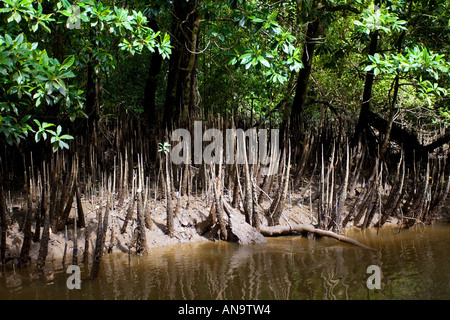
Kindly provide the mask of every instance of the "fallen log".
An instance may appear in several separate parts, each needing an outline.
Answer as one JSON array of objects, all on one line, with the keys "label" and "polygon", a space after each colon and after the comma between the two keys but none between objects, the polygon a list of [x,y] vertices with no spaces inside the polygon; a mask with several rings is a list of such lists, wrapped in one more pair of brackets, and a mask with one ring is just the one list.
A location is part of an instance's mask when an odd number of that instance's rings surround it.
[{"label": "fallen log", "polygon": [[325,237],[330,237],[338,240],[342,242],[348,243],[368,250],[377,251],[377,250],[361,243],[355,240],[342,235],[338,234],[334,232],[315,228],[312,226],[301,224],[297,224],[290,226],[279,226],[281,225],[271,227],[261,226],[259,230],[262,235],[267,236],[278,236],[300,234],[305,233],[309,233]]},{"label": "fallen log", "polygon": [[[235,213],[234,210],[228,202],[222,198],[223,207],[228,217],[228,223],[227,228],[229,232],[230,236],[227,240],[232,242],[236,242],[244,245],[258,243],[265,243],[268,241],[263,237],[289,235],[305,233],[315,234],[321,236],[334,238],[342,242],[348,243],[369,250],[378,251],[353,239],[338,234],[334,232],[315,228],[313,226],[301,224],[297,224],[290,226],[281,226],[279,225],[270,227],[266,226],[262,226],[257,230],[246,222],[244,216],[238,213]],[[197,227],[197,232],[201,235],[205,234],[208,230],[214,229],[217,233],[217,228],[213,228],[218,225],[217,216],[215,212],[215,205],[213,205],[211,209],[210,214],[204,221],[199,223]]]}]

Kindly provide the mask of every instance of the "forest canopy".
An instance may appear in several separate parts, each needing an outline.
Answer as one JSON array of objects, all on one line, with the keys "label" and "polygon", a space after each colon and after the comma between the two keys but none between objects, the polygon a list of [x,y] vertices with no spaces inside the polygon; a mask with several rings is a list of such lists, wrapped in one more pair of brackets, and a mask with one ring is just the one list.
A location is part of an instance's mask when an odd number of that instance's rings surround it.
[{"label": "forest canopy", "polygon": [[[448,96],[449,72],[449,3],[444,0],[422,1],[317,1],[313,0],[273,1],[249,1],[239,0],[217,1],[60,1],[2,0],[0,11],[0,65],[1,97],[0,132],[8,144],[19,143],[26,138],[38,140],[50,138],[53,149],[66,148],[73,135],[86,130],[73,129],[92,127],[100,117],[119,117],[122,113],[141,115],[148,125],[165,124],[208,111],[225,114],[238,114],[252,125],[278,125],[289,120],[292,128],[314,127],[324,111],[346,125],[355,125],[368,103],[371,110],[390,124],[394,122],[413,132],[445,125],[450,117]],[[301,137],[302,133],[292,129],[292,135]],[[370,97],[364,95],[365,90],[370,90]]]}]

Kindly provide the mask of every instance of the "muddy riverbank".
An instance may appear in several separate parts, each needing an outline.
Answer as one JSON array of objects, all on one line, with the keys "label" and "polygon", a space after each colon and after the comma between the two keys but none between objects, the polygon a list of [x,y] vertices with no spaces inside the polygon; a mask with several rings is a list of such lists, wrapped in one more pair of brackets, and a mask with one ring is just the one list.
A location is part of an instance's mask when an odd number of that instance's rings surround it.
[{"label": "muddy riverbank", "polygon": [[[150,212],[150,217],[152,221],[150,228],[145,228],[147,245],[149,249],[190,242],[199,243],[218,240],[210,237],[206,234],[200,235],[197,228],[199,223],[207,218],[210,212],[212,201],[206,196],[180,198],[178,213],[175,219],[175,227],[176,233],[175,237],[169,237],[166,233],[166,209],[163,201],[157,200],[149,200],[147,207]],[[66,230],[57,232],[51,231],[48,249],[47,262],[56,261],[72,261],[75,236],[77,237],[77,254],[79,262],[87,258],[90,263],[97,236],[98,212],[105,209],[107,202],[103,201],[95,204],[85,201],[83,205],[86,219],[86,228],[77,228],[76,235],[73,226],[73,219],[77,213],[75,203],[69,216],[69,223]],[[128,205],[128,199],[121,205],[115,203],[111,206],[109,224],[106,233],[104,248],[105,253],[120,253],[135,254],[136,228],[136,209],[134,212],[126,228],[122,230]],[[309,204],[302,204],[301,199],[297,199],[293,195],[286,203],[280,225],[285,226],[300,224],[311,226],[316,224],[316,214]],[[7,264],[17,264],[23,241],[23,234],[20,230],[20,221],[16,221],[7,229],[7,249],[6,256]],[[30,265],[34,265],[38,257],[40,242],[32,242],[30,252]],[[399,226],[401,221],[392,216],[384,227]],[[250,227],[245,221],[243,216],[236,210],[240,224]],[[448,220],[448,211],[443,209],[440,220]],[[345,234],[357,228],[351,225],[341,232]],[[261,221],[261,225],[266,226],[267,222],[264,217]],[[261,209],[271,204],[262,202]]]}]

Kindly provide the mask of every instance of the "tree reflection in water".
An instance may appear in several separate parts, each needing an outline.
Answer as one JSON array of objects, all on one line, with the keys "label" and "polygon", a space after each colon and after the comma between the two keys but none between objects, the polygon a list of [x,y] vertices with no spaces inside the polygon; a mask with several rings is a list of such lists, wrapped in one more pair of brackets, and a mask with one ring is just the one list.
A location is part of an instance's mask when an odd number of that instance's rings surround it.
[{"label": "tree reflection in water", "polygon": [[[247,300],[258,299],[411,299],[450,299],[450,279],[448,272],[450,265],[450,225],[437,224],[430,227],[417,227],[399,232],[397,228],[383,228],[377,236],[376,230],[352,231],[349,235],[361,242],[378,249],[378,252],[373,252],[325,238],[312,240],[299,237],[287,237],[273,238],[266,244],[243,246],[224,242],[187,244],[150,249],[148,256],[128,256],[124,254],[105,255],[98,279],[88,280],[89,266],[81,265],[82,279],[81,290],[68,290],[65,284],[67,276],[63,270],[57,270],[58,263],[52,264],[56,268],[53,278],[40,281],[29,280],[26,270],[4,270],[0,280],[0,299],[194,299],[243,299]],[[378,265],[382,271],[381,289],[369,290],[365,283],[369,276],[366,272],[368,265]]]}]

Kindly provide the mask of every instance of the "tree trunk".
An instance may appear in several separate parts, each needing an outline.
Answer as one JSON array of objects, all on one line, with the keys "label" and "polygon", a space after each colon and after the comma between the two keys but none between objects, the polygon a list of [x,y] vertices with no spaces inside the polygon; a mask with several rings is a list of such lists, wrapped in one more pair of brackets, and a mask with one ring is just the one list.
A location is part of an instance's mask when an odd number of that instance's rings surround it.
[{"label": "tree trunk", "polygon": [[73,252],[72,265],[77,265],[78,263],[78,243],[77,224],[77,219],[75,215],[75,218],[73,226]]},{"label": "tree trunk", "polygon": [[171,34],[173,38],[173,48],[169,63],[169,70],[164,107],[163,125],[169,127],[172,122],[176,122],[180,117],[184,125],[195,108],[197,103],[196,95],[197,93],[197,80],[196,71],[198,58],[196,54],[201,20],[198,15],[197,6],[197,0],[190,1],[176,0],[173,3],[172,29]]},{"label": "tree trunk", "polygon": [[45,212],[46,209],[44,200],[46,196],[46,189],[43,185],[42,189],[40,202],[39,206],[39,210],[36,211],[35,218],[36,223],[35,224],[35,231],[33,237],[33,242],[38,242],[40,238],[40,229],[44,222]]},{"label": "tree trunk", "polygon": [[[148,133],[152,130],[157,122],[156,113],[156,95],[158,79],[157,78],[161,70],[162,63],[163,59],[159,52],[155,51],[152,55],[146,83],[145,88],[143,105],[147,132]],[[150,19],[148,25],[154,32],[158,32],[159,28],[155,19]]]},{"label": "tree trunk", "polygon": [[[363,91],[362,103],[358,120],[353,138],[353,146],[361,137],[364,145],[365,143],[365,138],[364,138],[366,131],[369,126],[368,112],[370,111],[370,101],[372,97],[372,90],[374,79],[374,73],[372,69],[366,73],[364,88]],[[378,32],[376,31],[371,34],[370,39],[369,50],[368,54],[373,55],[377,52]]]},{"label": "tree trunk", "polygon": [[29,254],[30,252],[32,238],[32,234],[31,227],[32,223],[33,209],[32,194],[31,187],[29,187],[29,192],[27,202],[27,209],[25,219],[24,235],[23,242],[20,254],[18,266],[21,268],[27,266],[30,258]]},{"label": "tree trunk", "polygon": [[36,274],[38,278],[42,276],[48,252],[48,246],[50,238],[50,218],[48,206],[47,204],[48,200],[48,195],[42,201],[46,202],[44,213],[44,223],[42,232],[42,236],[40,240],[40,245],[38,257],[36,265]]},{"label": "tree trunk", "polygon": [[[255,214],[255,210],[253,200],[253,193],[252,178],[250,174],[250,171],[248,157],[245,146],[244,146],[244,150],[245,154],[244,153],[245,160],[244,167],[245,185],[244,208],[245,215],[245,219],[248,224],[252,224],[254,222],[253,219],[253,215]],[[250,145],[247,151],[251,152],[250,149]],[[245,137],[243,140],[244,145],[245,145]],[[252,225],[255,227],[255,224]]]},{"label": "tree trunk", "polygon": [[165,156],[165,168],[166,176],[165,180],[166,188],[166,197],[167,207],[166,209],[167,213],[166,228],[166,232],[170,237],[174,237],[175,236],[174,231],[174,211],[173,206],[172,189],[171,178],[169,170],[169,158],[168,160],[169,155],[165,153],[164,158]]},{"label": "tree trunk", "polygon": [[98,82],[95,78],[94,65],[92,61],[92,56],[90,56],[87,66],[87,73],[86,96],[85,107],[87,117],[88,115],[87,124],[87,128],[81,127],[84,132],[84,134],[89,133],[93,133],[94,129],[99,119],[98,109],[99,105],[98,88]]},{"label": "tree trunk", "polygon": [[135,198],[134,195],[130,201],[123,224],[120,230],[121,234],[124,234],[126,230],[128,223],[132,217],[133,213],[134,206],[135,200]]},{"label": "tree trunk", "polygon": [[77,226],[80,228],[85,228],[86,225],[85,222],[84,212],[81,200],[81,197],[79,187],[77,181],[75,181],[75,191],[76,195],[77,211]]},{"label": "tree trunk", "polygon": [[349,169],[350,171],[349,164],[350,159],[349,154],[349,146],[347,142],[346,155],[346,160],[344,176],[344,182],[342,186],[341,187],[341,192],[340,192],[334,220],[333,227],[332,227],[334,232],[340,232],[340,230],[342,222],[342,215],[344,212],[344,207],[347,196],[348,183],[349,179]]},{"label": "tree trunk", "polygon": [[[403,159],[403,154],[397,168],[396,179],[395,183],[391,190],[388,198],[386,202],[382,211],[382,215],[377,223],[375,224],[378,228],[383,226],[386,222],[389,217],[400,207],[400,202],[402,198],[404,192],[403,188],[405,180],[405,163]],[[401,170],[401,176],[400,173],[400,168]]]},{"label": "tree trunk", "polygon": [[94,258],[90,276],[90,279],[94,279],[97,278],[103,253],[103,247],[104,247],[106,231],[108,226],[109,212],[109,201],[107,201],[103,222],[102,219],[101,208],[99,209],[98,216],[98,223],[97,232],[96,245],[94,253]]},{"label": "tree trunk", "polygon": [[139,254],[146,254],[148,250],[147,249],[147,244],[145,226],[145,221],[144,202],[142,193],[145,192],[142,190],[137,192],[137,229],[138,235],[137,233],[136,253]]},{"label": "tree trunk", "polygon": [[[390,108],[388,122],[387,131],[386,129],[385,137],[380,149],[380,157],[383,161],[389,144],[390,136],[396,111],[395,107],[396,107],[398,97],[398,93],[400,85],[400,78],[398,73],[397,73],[394,80],[393,85],[393,92],[392,99],[390,103]],[[404,29],[397,41],[397,52],[400,53],[402,52],[402,43],[406,33]],[[412,4],[413,1],[411,0],[409,6],[407,16],[408,20],[411,14]]]},{"label": "tree trunk", "polygon": [[303,115],[310,76],[312,68],[312,63],[317,40],[323,32],[324,27],[324,23],[317,18],[316,17],[313,21],[308,23],[307,26],[306,36],[302,58],[303,67],[299,72],[294,100],[292,106],[290,117],[290,130],[294,142],[297,143],[304,140],[303,139],[305,128],[303,120]]},{"label": "tree trunk", "polygon": [[[215,175],[213,175],[212,183],[213,183],[212,187],[213,187],[216,211],[217,211],[218,224],[220,232],[220,238],[223,240],[227,241],[228,239],[227,225],[228,225],[226,217],[224,210],[222,199],[221,176],[220,171],[216,179]],[[221,170],[221,166],[219,164],[219,170]]]},{"label": "tree trunk", "polygon": [[181,122],[182,124],[187,125],[189,119],[193,117],[198,103],[197,94],[198,78],[197,74],[198,58],[197,50],[198,46],[198,40],[200,29],[201,20],[196,9],[194,8],[192,28],[188,26],[190,33],[186,31],[186,36],[190,37],[186,42],[187,47],[184,51],[185,67],[182,69],[184,74],[184,84],[181,91],[182,97],[182,106],[181,115],[182,113]]},{"label": "tree trunk", "polygon": [[[269,209],[268,215],[269,217],[269,225],[274,226],[278,225],[283,212],[283,208],[287,195],[288,190],[290,173],[291,155],[290,143],[288,146],[288,150],[285,149],[283,152],[283,160],[282,160],[284,168],[283,168],[281,180],[276,196],[273,200]],[[286,161],[286,156],[287,158],[287,164]]]},{"label": "tree trunk", "polygon": [[3,181],[1,171],[0,173],[0,231],[1,229],[0,238],[0,263],[5,263],[6,255],[6,244],[7,226],[7,222],[6,203],[3,186]]},{"label": "tree trunk", "polygon": [[90,232],[91,232],[90,228],[86,227],[85,229],[84,236],[85,239],[83,257],[83,264],[87,264],[89,259],[89,246]]},{"label": "tree trunk", "polygon": [[62,213],[62,214],[58,220],[57,230],[63,230],[65,225],[67,224],[67,221],[70,214],[70,212],[72,208],[73,201],[75,194],[75,185],[73,185],[70,192],[68,199],[67,197],[67,202],[65,208]]}]

